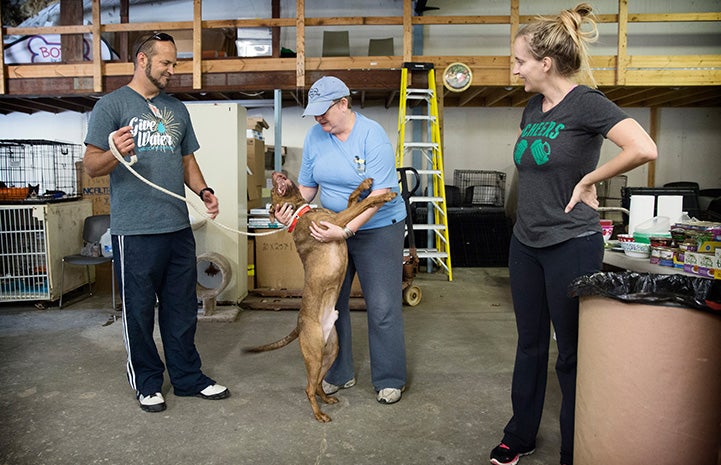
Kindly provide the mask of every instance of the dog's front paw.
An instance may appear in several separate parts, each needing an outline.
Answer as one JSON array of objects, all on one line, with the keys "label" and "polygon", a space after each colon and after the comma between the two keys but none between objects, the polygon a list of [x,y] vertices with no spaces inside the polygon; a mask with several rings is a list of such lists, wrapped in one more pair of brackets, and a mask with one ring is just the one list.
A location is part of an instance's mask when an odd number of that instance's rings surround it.
[{"label": "dog's front paw", "polygon": [[370,190],[373,184],[373,178],[365,178],[358,187],[360,191]]},{"label": "dog's front paw", "polygon": [[393,199],[397,196],[397,193],[395,192],[389,192],[383,195],[382,196],[382,197],[385,203]]}]

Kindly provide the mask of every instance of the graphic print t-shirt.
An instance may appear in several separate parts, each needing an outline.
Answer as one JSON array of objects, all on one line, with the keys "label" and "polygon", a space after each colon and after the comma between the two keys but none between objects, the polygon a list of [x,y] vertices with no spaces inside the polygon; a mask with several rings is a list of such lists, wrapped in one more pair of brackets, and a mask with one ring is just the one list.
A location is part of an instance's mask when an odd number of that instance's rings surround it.
[{"label": "graphic print t-shirt", "polygon": [[[96,104],[90,116],[85,142],[108,151],[108,134],[124,126],[131,126],[136,146],[135,152],[139,160],[131,167],[149,181],[181,196],[185,196],[184,185],[183,156],[198,151],[199,145],[192,127],[187,109],[182,102],[163,93],[148,101],[129,87],[125,86],[101,98]],[[156,189],[141,181],[124,166],[119,165],[110,174],[111,231],[119,235],[154,234],[178,231],[189,226],[189,217],[186,203]]]},{"label": "graphic print t-shirt", "polygon": [[601,145],[609,130],[628,116],[600,92],[585,86],[577,86],[569,92],[561,102],[547,112],[542,111],[543,96],[539,94],[532,97],[524,111],[521,123],[521,133],[516,143],[513,154],[514,162],[519,172],[517,218],[513,233],[523,244],[533,247],[547,247],[567,240],[589,231],[600,231],[597,211],[580,201],[570,213],[564,212],[576,184],[588,173],[595,169],[599,161]]}]

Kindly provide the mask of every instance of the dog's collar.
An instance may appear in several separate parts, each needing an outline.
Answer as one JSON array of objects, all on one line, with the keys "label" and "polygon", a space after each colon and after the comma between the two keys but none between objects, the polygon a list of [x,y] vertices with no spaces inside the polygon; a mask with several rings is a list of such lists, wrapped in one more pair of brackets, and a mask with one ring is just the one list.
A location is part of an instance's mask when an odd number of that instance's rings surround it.
[{"label": "dog's collar", "polygon": [[288,227],[288,232],[292,233],[300,217],[302,216],[310,210],[311,210],[311,206],[309,204],[305,204],[299,208],[294,215],[291,223]]}]

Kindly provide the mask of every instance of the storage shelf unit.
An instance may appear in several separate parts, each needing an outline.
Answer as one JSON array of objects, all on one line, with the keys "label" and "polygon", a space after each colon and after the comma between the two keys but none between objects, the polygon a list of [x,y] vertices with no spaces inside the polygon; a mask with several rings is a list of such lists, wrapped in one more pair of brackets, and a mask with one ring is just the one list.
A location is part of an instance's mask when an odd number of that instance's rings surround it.
[{"label": "storage shelf unit", "polygon": [[90,200],[72,200],[58,203],[12,205],[0,205],[0,302],[21,301],[53,301],[59,299],[61,292],[67,292],[88,283],[84,267],[67,267],[66,272],[64,290],[60,290],[61,257],[79,252],[82,245],[82,232],[84,219],[92,214],[92,204]]}]

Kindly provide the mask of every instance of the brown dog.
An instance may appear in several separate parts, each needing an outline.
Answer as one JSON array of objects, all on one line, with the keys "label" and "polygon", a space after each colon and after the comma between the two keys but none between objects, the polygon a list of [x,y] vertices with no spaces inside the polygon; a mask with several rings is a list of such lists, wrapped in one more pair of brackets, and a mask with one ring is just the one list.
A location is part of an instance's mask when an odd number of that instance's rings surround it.
[{"label": "brown dog", "polygon": [[296,248],[303,264],[305,276],[301,307],[296,328],[286,337],[276,342],[245,350],[249,352],[261,352],[282,348],[298,337],[307,372],[306,393],[316,419],[326,423],[332,419],[320,410],[316,395],[324,402],[330,404],[336,403],[337,399],[324,393],[320,383],[338,354],[338,342],[334,324],[338,316],[335,306],[346,272],[347,264],[347,247],[345,241],[320,242],[311,237],[309,228],[312,221],[317,225],[324,221],[343,227],[368,208],[381,205],[397,196],[393,192],[358,200],[362,192],[371,188],[373,179],[365,179],[350,196],[347,209],[337,213],[323,208],[305,209],[306,203],[294,182],[281,173],[273,172],[272,205],[290,203],[298,213],[289,229],[292,233]]}]

